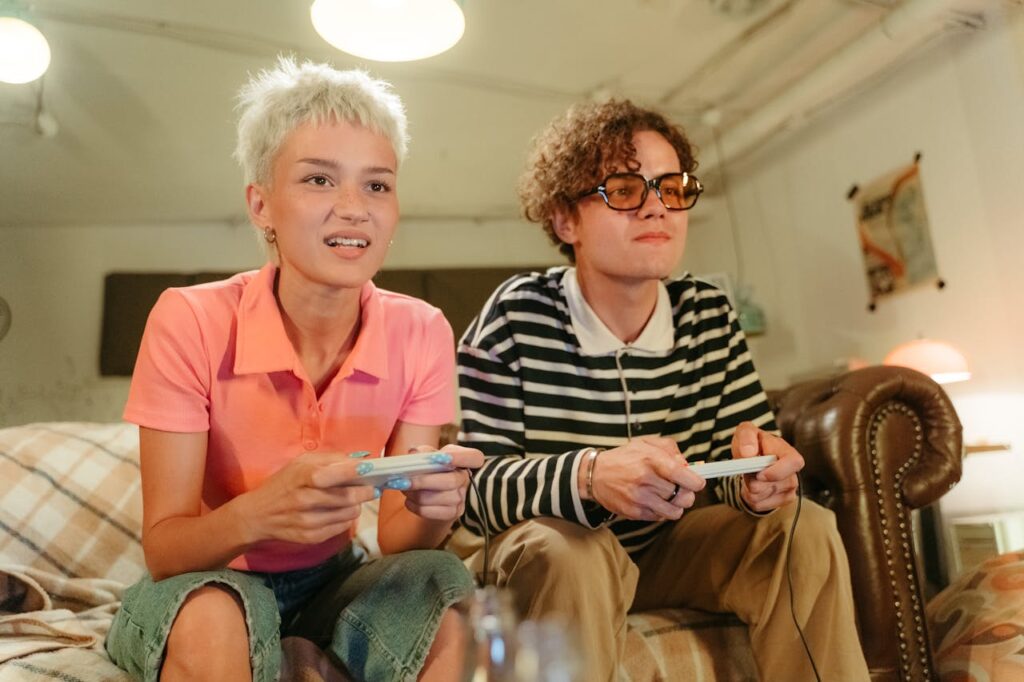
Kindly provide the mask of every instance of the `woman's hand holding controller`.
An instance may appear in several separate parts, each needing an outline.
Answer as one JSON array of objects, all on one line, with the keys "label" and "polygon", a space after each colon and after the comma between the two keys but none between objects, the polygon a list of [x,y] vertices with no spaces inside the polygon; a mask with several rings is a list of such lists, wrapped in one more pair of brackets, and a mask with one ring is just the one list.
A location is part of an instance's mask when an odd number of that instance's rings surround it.
[{"label": "woman's hand holding controller", "polygon": [[[465,502],[470,476],[470,469],[477,469],[484,464],[484,455],[478,450],[455,445],[446,445],[440,451],[450,457],[448,464],[453,467],[453,471],[423,474],[392,481],[385,487],[401,491],[405,496],[405,507],[411,512],[425,519],[436,521],[453,522],[461,516],[465,508]],[[435,448],[421,446],[413,449],[413,452],[432,452]]]},{"label": "woman's hand holding controller", "polygon": [[361,513],[361,504],[380,495],[372,486],[341,485],[356,476],[359,460],[346,458],[340,461],[336,453],[306,453],[297,457],[269,477],[258,487],[236,498],[233,503],[242,507],[241,517],[246,526],[247,536],[251,544],[268,540],[286,541],[301,544],[318,544],[346,532]]}]

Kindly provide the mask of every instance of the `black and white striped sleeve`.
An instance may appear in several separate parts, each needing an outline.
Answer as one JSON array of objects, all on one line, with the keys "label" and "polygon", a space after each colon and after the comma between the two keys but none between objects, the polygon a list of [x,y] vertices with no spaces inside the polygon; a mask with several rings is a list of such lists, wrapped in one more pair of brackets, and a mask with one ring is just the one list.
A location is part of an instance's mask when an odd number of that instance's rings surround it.
[{"label": "black and white striped sleeve", "polygon": [[598,527],[608,517],[605,509],[581,502],[576,481],[584,449],[576,449],[554,455],[531,456],[525,445],[523,392],[516,346],[505,317],[486,310],[470,327],[458,348],[459,391],[462,414],[462,428],[459,437],[460,444],[481,450],[486,457],[484,466],[473,476],[483,501],[483,509],[471,490],[463,519],[464,526],[481,535],[485,524],[490,534],[497,534],[524,520],[541,517],[558,517],[578,522],[588,527]]}]

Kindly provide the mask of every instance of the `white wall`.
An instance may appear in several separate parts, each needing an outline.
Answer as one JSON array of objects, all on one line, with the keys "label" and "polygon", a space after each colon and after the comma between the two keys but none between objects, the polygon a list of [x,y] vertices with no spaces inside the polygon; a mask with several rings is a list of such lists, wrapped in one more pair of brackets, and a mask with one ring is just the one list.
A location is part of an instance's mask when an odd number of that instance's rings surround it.
[{"label": "white wall", "polygon": [[[784,386],[792,377],[854,355],[878,363],[893,345],[922,335],[955,343],[967,356],[973,372],[972,381],[947,386],[964,423],[966,439],[1008,442],[1024,457],[1024,354],[1019,350],[1024,333],[1024,95],[1024,35],[1019,11],[1012,22],[996,21],[981,33],[956,37],[926,51],[871,88],[783,142],[775,143],[729,170],[744,271],[768,317],[769,333],[751,341],[756,361],[768,385]],[[870,314],[852,206],[846,199],[848,188],[911,162],[917,151],[923,154],[921,165],[925,197],[940,273],[949,285],[942,292],[930,287],[881,301],[876,312]],[[688,265],[693,271],[736,270],[726,213],[720,199],[709,223],[691,231]]]},{"label": "white wall", "polygon": [[[753,285],[756,299],[767,311],[768,334],[750,341],[766,385],[783,386],[795,376],[854,355],[877,363],[894,344],[921,335],[950,340],[967,353],[975,378],[950,388],[971,440],[1005,441],[1024,453],[1024,355],[1016,349],[1024,331],[1024,141],[1024,28],[1018,14],[1013,25],[994,24],[980,34],[953,39],[923,54],[837,110],[730,171],[741,251],[734,250],[723,199],[705,196],[693,217],[685,266],[694,273],[734,272],[738,255],[744,265],[741,279]],[[109,271],[239,269],[257,266],[262,259],[248,226],[211,225],[75,226],[0,229],[0,294],[12,305],[15,325],[0,345],[0,425],[47,419],[117,419],[124,399],[127,381],[97,376],[103,277]],[[848,188],[908,162],[920,150],[925,194],[940,271],[949,284],[945,291],[919,290],[883,302],[869,314],[852,207],[845,198]],[[558,263],[559,259],[538,229],[511,219],[492,221],[405,221],[387,262],[393,267]]]},{"label": "white wall", "polygon": [[[118,420],[127,394],[128,379],[98,376],[104,275],[114,271],[241,271],[262,265],[263,255],[249,225],[192,224],[186,225],[19,227],[0,229],[0,294],[12,307],[13,324],[7,337],[0,341],[0,426],[51,420]],[[389,267],[448,267],[511,264],[531,265],[556,262],[559,257],[535,225],[501,220],[494,222],[403,222],[385,265]]]}]

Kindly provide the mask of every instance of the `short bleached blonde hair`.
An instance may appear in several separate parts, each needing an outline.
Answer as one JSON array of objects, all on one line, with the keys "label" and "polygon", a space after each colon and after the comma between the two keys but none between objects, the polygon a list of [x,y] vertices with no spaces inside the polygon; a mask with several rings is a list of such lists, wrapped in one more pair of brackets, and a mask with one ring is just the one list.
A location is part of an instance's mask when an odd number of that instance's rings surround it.
[{"label": "short bleached blonde hair", "polygon": [[404,160],[408,145],[407,120],[402,101],[387,82],[373,78],[361,70],[337,70],[327,64],[306,61],[300,64],[290,57],[279,57],[276,67],[259,72],[238,93],[238,109],[242,110],[238,123],[235,157],[243,169],[246,184],[254,183],[270,185],[272,162],[287,135],[305,123],[319,124],[334,119],[356,123],[383,135],[391,142],[398,164]]}]

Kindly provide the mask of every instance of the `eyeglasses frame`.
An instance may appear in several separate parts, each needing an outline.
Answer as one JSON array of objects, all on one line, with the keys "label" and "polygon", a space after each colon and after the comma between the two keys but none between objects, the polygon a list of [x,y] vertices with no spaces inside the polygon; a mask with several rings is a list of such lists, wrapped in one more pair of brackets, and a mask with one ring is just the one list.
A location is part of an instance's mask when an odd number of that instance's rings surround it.
[{"label": "eyeglasses frame", "polygon": [[[631,172],[612,173],[605,177],[601,184],[578,195],[577,201],[593,194],[599,194],[608,208],[618,211],[632,211],[640,209],[646,202],[650,189],[654,189],[656,195],[667,211],[687,211],[694,207],[705,188],[697,177],[687,172],[671,172],[649,179],[639,173]],[[632,208],[619,208],[612,206],[607,194],[607,184],[609,179],[622,176],[641,177],[644,181],[643,193],[639,205]],[[678,208],[670,207],[666,204],[661,193],[660,186],[663,179],[671,175],[682,175],[696,183],[696,197],[690,206]]]}]

